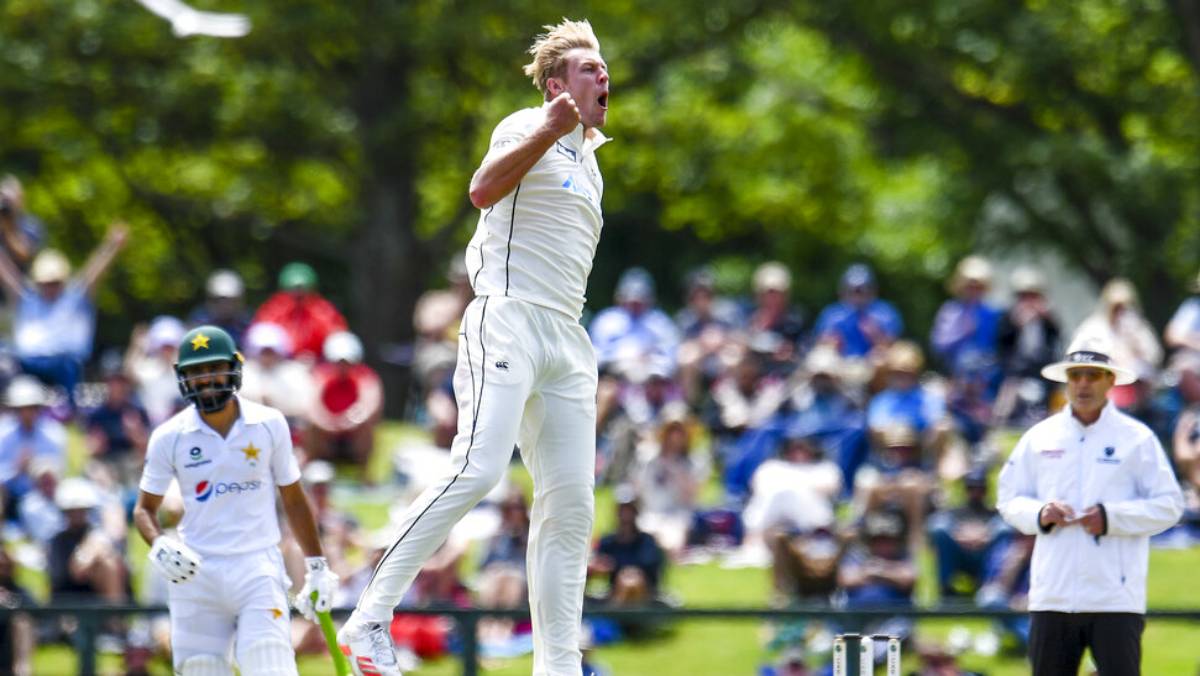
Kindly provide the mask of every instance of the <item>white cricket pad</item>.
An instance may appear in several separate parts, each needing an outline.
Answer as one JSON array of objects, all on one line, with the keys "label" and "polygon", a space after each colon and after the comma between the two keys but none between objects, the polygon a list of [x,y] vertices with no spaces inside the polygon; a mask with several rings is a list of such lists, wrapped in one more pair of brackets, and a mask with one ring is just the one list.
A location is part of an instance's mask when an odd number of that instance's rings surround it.
[{"label": "white cricket pad", "polygon": [[258,676],[297,676],[296,659],[292,648],[289,644],[276,640],[261,640],[253,643],[246,647],[237,649],[237,660],[240,671],[244,674]]},{"label": "white cricket pad", "polygon": [[179,673],[183,676],[233,676],[233,671],[230,665],[222,658],[212,655],[195,655],[185,660],[181,666]]}]

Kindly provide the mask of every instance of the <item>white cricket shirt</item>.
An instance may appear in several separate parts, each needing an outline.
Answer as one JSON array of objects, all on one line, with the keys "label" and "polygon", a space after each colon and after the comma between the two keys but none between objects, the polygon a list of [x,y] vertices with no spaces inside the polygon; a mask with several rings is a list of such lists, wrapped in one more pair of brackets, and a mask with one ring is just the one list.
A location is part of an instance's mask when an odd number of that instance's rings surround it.
[{"label": "white cricket shirt", "polygon": [[[603,182],[595,157],[595,150],[609,140],[594,128],[592,138],[585,138],[583,124],[556,141],[511,193],[481,212],[477,230],[467,248],[465,262],[476,295],[508,296],[557,310],[578,320],[584,308],[586,287],[603,223],[601,208]],[[544,107],[520,110],[506,118],[494,130],[485,163],[508,146],[517,143],[544,121]]]},{"label": "white cricket shirt", "polygon": [[294,454],[288,427],[281,413],[275,409],[238,397],[240,415],[224,439],[204,422],[194,406],[189,406],[155,429],[149,440],[145,465],[139,488],[147,493],[164,495],[173,476],[178,479],[184,502],[185,513],[179,529],[183,541],[201,555],[224,555],[246,553],[277,545],[281,538],[276,511],[276,487],[293,484],[302,477]]}]

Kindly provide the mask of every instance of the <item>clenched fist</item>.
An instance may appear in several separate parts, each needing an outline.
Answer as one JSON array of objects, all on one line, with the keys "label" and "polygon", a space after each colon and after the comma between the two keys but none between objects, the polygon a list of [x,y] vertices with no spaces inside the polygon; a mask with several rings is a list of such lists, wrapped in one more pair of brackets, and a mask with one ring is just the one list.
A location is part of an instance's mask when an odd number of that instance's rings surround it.
[{"label": "clenched fist", "polygon": [[564,91],[552,100],[546,108],[546,126],[555,133],[556,137],[564,136],[574,130],[580,122],[580,115],[577,104],[569,93]]}]

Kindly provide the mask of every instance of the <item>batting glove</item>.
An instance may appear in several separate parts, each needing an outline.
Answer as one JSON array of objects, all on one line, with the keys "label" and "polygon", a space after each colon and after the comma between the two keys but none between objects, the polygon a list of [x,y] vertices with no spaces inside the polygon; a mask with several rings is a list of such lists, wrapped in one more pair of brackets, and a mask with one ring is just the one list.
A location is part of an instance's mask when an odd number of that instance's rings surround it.
[{"label": "batting glove", "polygon": [[183,543],[169,536],[161,535],[155,539],[149,552],[148,557],[153,565],[172,583],[180,583],[188,581],[194,578],[200,567],[202,560],[199,555]]},{"label": "batting glove", "polygon": [[306,571],[304,584],[298,595],[295,604],[296,609],[302,616],[311,621],[316,621],[316,613],[329,611],[332,606],[333,596],[338,586],[339,577],[329,569],[326,557],[306,557],[305,562]]}]

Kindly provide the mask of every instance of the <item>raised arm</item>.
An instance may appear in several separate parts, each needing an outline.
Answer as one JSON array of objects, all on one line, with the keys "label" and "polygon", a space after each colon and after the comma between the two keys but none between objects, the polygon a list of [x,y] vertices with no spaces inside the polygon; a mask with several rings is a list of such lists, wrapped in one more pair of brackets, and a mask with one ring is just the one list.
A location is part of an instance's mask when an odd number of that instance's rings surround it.
[{"label": "raised arm", "polygon": [[558,139],[574,130],[580,121],[578,109],[570,94],[564,92],[555,98],[544,108],[545,116],[544,122],[526,136],[507,149],[500,151],[501,145],[496,145],[474,175],[471,181],[469,194],[472,204],[479,209],[486,209],[514,190],[525,176]]},{"label": "raised arm", "polygon": [[111,225],[103,241],[91,255],[80,272],[80,280],[89,295],[93,293],[97,282],[103,276],[116,256],[124,246],[128,237],[128,227],[123,223],[118,222]]}]

